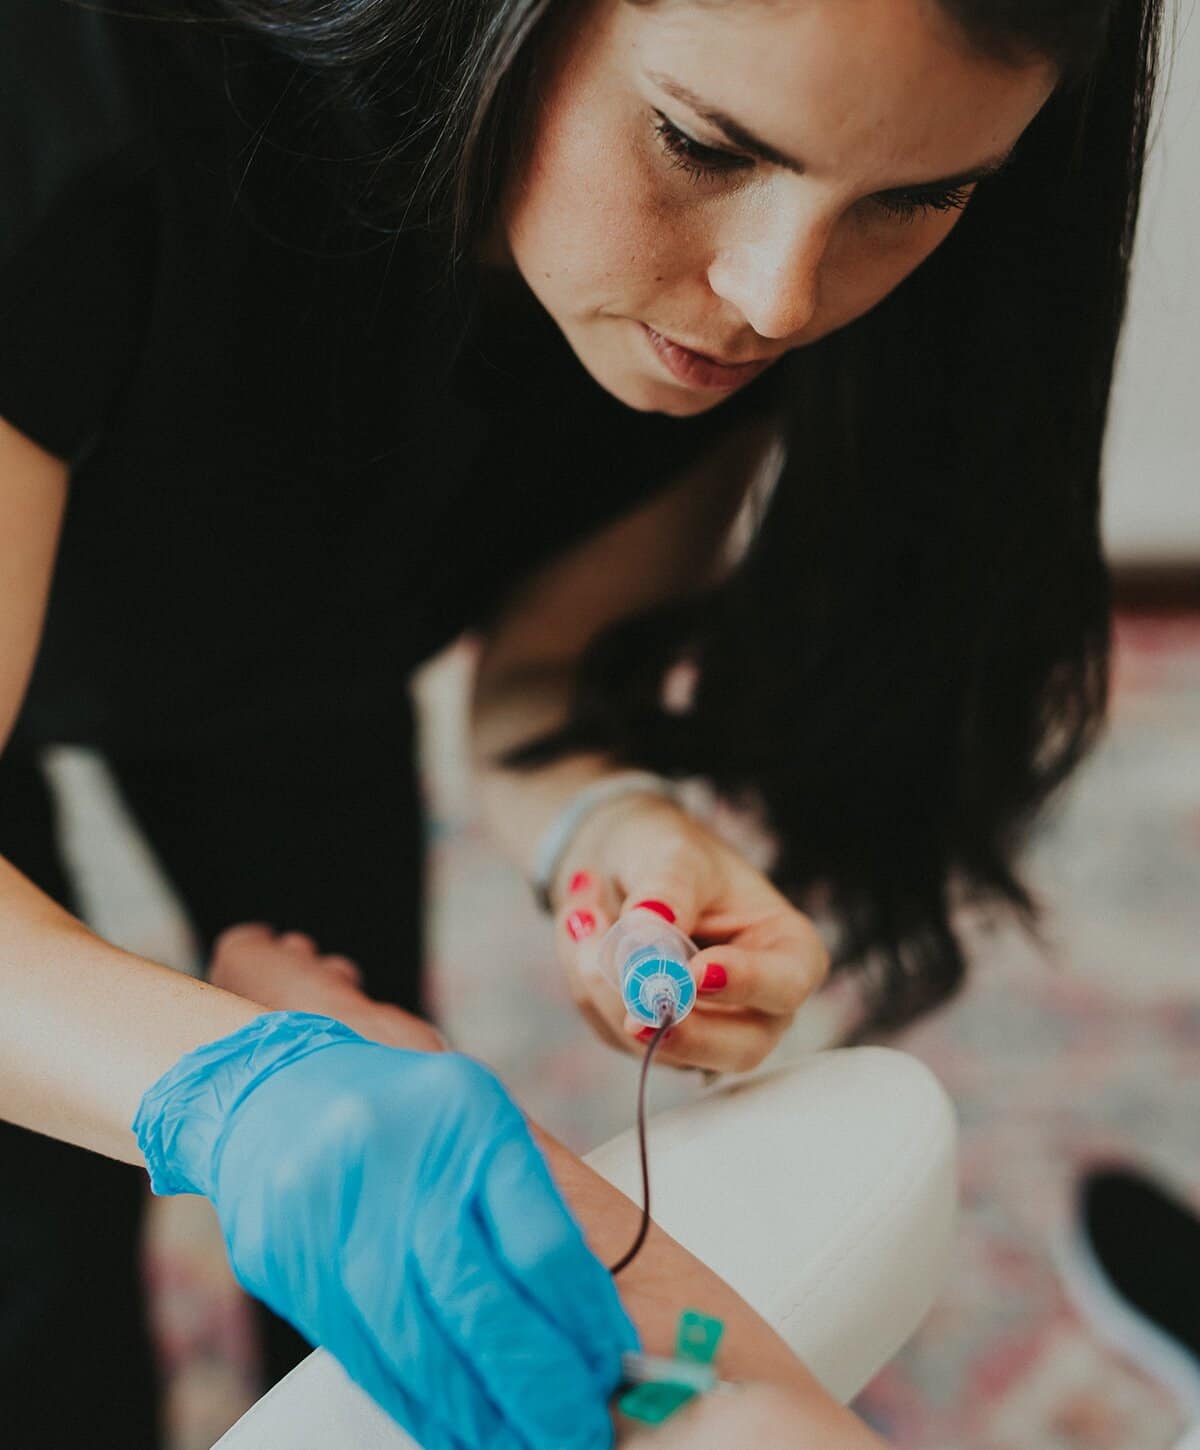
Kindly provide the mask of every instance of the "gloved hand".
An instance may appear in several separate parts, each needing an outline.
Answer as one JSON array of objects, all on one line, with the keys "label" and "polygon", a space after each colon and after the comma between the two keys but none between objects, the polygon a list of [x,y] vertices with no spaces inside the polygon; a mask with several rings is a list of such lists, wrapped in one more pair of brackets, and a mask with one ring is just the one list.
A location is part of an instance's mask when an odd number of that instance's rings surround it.
[{"label": "gloved hand", "polygon": [[199,1192],[215,1204],[234,1271],[243,1286],[327,1350],[427,1450],[600,1450],[614,1441],[606,1403],[620,1380],[619,1355],[639,1342],[608,1273],[587,1248],[518,1109],[489,1070],[458,1053],[425,1054],[370,1043],[332,1018],[276,1011],[186,1055],[145,1093],[133,1125],[156,1193]]}]

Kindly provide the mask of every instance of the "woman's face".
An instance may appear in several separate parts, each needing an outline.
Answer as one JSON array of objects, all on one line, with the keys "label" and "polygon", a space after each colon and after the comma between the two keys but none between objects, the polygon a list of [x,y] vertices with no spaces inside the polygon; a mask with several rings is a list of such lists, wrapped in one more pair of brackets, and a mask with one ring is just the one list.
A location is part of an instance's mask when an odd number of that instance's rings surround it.
[{"label": "woman's face", "polygon": [[644,6],[621,0],[588,0],[574,12],[544,59],[527,162],[504,198],[502,247],[596,381],[631,408],[686,416],[710,409],[784,353],[815,341],[867,312],[922,262],[952,230],[975,183],[946,186],[946,180],[994,163],[1008,151],[1054,89],[1055,71],[1039,57],[1017,68],[975,55],[933,0],[668,0]]}]

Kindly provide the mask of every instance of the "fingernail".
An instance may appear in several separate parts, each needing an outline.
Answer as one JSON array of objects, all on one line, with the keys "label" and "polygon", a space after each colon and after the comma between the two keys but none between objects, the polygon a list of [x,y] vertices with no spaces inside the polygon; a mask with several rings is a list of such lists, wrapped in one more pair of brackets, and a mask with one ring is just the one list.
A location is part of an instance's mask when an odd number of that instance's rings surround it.
[{"label": "fingernail", "polygon": [[657,1029],[653,1027],[645,1027],[637,1032],[636,1036],[639,1041],[648,1041],[653,1037]]},{"label": "fingernail", "polygon": [[571,913],[566,920],[566,929],[573,940],[577,941],[587,936],[595,929],[595,918],[591,912],[584,910],[578,910]]},{"label": "fingernail", "polygon": [[674,1034],[676,1029],[672,1028],[665,1033],[663,1037],[663,1042],[669,1041]]},{"label": "fingernail", "polygon": [[635,903],[635,906],[656,912],[670,923],[674,923],[676,919],[675,913],[669,906],[659,900],[645,900]]},{"label": "fingernail", "polygon": [[699,990],[708,992],[720,990],[727,985],[728,975],[724,967],[714,963],[709,963],[700,985]]},{"label": "fingernail", "polygon": [[570,880],[568,888],[569,893],[575,893],[583,891],[589,888],[592,883],[592,879],[586,871],[579,871],[574,874]]}]

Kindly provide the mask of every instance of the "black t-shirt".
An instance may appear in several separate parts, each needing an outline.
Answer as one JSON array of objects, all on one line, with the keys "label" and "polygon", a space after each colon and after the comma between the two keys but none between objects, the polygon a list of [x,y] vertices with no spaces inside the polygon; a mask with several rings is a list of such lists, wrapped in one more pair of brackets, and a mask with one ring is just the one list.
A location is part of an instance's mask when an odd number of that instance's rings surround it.
[{"label": "black t-shirt", "polygon": [[736,419],[770,404],[770,375],[703,417],[685,421],[625,408],[590,379],[549,317],[517,279],[503,304],[472,279],[450,289],[426,235],[381,236],[352,222],[288,135],[288,106],[306,94],[306,77],[226,29],[112,15],[61,0],[0,0],[0,415],[73,466],[70,500],[41,651],[16,737],[23,742],[74,741],[131,749],[230,739],[243,730],[277,729],[297,712],[356,710],[383,690],[399,690],[409,670],[468,626],[479,623],[526,570],[660,490]]}]

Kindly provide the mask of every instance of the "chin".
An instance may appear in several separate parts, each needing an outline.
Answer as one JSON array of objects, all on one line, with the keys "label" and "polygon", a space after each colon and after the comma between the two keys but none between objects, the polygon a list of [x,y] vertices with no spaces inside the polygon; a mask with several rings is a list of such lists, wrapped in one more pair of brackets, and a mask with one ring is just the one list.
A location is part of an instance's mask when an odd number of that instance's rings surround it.
[{"label": "chin", "polygon": [[729,395],[722,395],[715,397],[706,397],[680,392],[667,399],[661,400],[652,409],[674,417],[692,417],[712,410],[726,401]]},{"label": "chin", "polygon": [[612,396],[625,405],[639,412],[658,413],[678,417],[691,417],[708,411],[724,402],[729,394],[702,394],[652,378],[641,372],[627,368],[594,368],[581,358],[591,377]]},{"label": "chin", "polygon": [[691,417],[708,411],[724,402],[732,394],[698,392],[655,376],[629,359],[624,346],[613,347],[611,332],[602,338],[560,324],[563,334],[579,362],[598,385],[624,405],[636,411],[679,417]]}]

